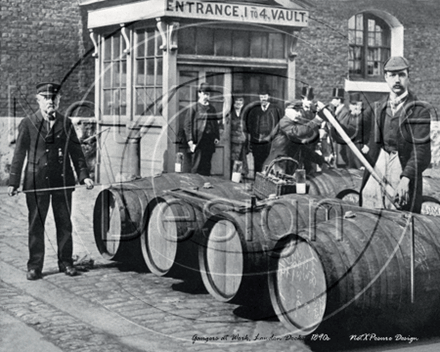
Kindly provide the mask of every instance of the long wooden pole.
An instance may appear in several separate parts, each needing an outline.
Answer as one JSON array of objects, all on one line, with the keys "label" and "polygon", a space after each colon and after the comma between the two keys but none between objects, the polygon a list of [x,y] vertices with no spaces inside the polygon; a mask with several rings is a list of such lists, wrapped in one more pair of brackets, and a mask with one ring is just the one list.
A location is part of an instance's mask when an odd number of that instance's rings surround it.
[{"label": "long wooden pole", "polygon": [[358,149],[350,138],[333,115],[328,109],[324,107],[323,110],[324,115],[333,126],[340,135],[344,141],[352,151],[374,178],[382,187],[385,195],[392,204],[397,208],[399,208],[396,203],[392,195],[388,193],[387,187],[394,189],[391,185],[386,179],[385,177],[380,176],[367,160],[360,150]]}]

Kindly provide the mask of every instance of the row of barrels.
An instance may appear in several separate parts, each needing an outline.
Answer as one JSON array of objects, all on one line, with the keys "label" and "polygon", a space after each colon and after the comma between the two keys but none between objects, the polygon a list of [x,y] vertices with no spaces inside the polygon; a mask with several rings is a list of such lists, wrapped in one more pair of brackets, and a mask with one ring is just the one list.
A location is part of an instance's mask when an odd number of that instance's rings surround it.
[{"label": "row of barrels", "polygon": [[[404,320],[410,310],[415,319],[425,322],[439,292],[437,282],[428,285],[427,278],[436,276],[438,259],[435,254],[437,243],[432,242],[433,228],[440,226],[440,218],[413,216],[401,212],[367,210],[334,198],[343,191],[355,188],[360,176],[347,170],[333,170],[334,175],[324,174],[317,177],[330,178],[331,182],[313,181],[310,192],[316,195],[289,195],[257,202],[244,185],[198,175],[166,174],[153,178],[139,180],[105,190],[99,195],[95,206],[94,223],[96,242],[101,253],[109,259],[120,260],[131,257],[138,251],[151,271],[158,276],[172,276],[188,280],[201,279],[209,293],[220,301],[243,305],[271,305],[280,320],[294,332],[304,334],[334,326],[335,320],[358,322],[372,316],[371,323],[395,321],[397,311]],[[405,229],[401,237],[389,232]],[[376,320],[380,314],[388,314],[389,319]],[[416,288],[429,287],[421,292],[414,292]],[[429,253],[429,258],[415,256]],[[412,230],[418,236],[409,236]]]}]

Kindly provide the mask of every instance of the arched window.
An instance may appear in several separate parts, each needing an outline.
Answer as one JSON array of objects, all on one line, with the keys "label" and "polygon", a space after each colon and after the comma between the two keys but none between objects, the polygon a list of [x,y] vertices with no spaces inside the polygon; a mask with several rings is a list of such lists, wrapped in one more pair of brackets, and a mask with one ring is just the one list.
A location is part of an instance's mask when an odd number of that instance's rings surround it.
[{"label": "arched window", "polygon": [[390,26],[382,19],[370,13],[360,13],[350,18],[348,23],[349,45],[349,74],[351,79],[356,78],[367,79],[381,76],[383,62],[391,55],[391,33]]}]

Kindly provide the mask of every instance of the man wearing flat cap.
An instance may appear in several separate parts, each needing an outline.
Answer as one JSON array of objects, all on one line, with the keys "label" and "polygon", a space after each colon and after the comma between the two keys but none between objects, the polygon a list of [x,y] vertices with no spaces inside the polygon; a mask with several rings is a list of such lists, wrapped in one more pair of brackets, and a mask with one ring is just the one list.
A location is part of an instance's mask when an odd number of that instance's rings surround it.
[{"label": "man wearing flat cap", "polygon": [[271,101],[271,91],[268,85],[259,86],[259,95],[260,101],[258,102],[250,103],[252,104],[247,113],[245,126],[248,134],[248,151],[252,153],[254,160],[254,168],[255,172],[259,172],[263,169],[263,164],[270,152],[271,146],[271,134],[283,116],[280,108]]},{"label": "man wearing flat cap", "polygon": [[389,95],[375,105],[373,129],[369,144],[368,159],[380,176],[385,178],[391,187],[387,187],[388,191],[394,202],[389,201],[379,184],[370,174],[367,169],[364,175],[361,190],[361,202],[362,206],[373,208],[395,208],[420,213],[422,200],[422,173],[429,166],[431,158],[430,135],[430,115],[427,103],[420,101],[409,89],[409,63],[404,57],[396,56],[391,58],[384,64],[384,77],[390,89]]},{"label": "man wearing flat cap", "polygon": [[[273,139],[269,156],[265,161],[263,165],[268,165],[276,158],[285,156],[290,157],[298,161],[300,167],[306,168],[306,173],[311,173],[313,170],[310,162],[315,163],[321,166],[324,162],[324,158],[315,152],[310,146],[313,146],[319,136],[318,130],[323,120],[317,115],[310,121],[304,114],[302,101],[298,100],[294,100],[286,103],[285,114],[271,134]],[[284,171],[291,174],[289,164]]]},{"label": "man wearing flat cap", "polygon": [[65,117],[56,111],[59,105],[60,97],[59,93],[60,85],[53,83],[42,83],[37,85],[36,99],[40,109],[34,114],[23,119],[18,128],[18,135],[11,167],[8,192],[10,196],[14,196],[19,188],[23,166],[26,159],[23,186],[23,191],[26,195],[26,200],[28,211],[29,259],[27,265],[28,270],[27,275],[27,280],[36,280],[42,277],[44,257],[45,222],[49,207],[51,201],[56,227],[56,233],[58,249],[58,262],[59,270],[70,276],[76,275],[77,271],[73,265],[72,254],[73,248],[71,214],[72,193],[76,182],[71,164],[73,164],[78,181],[82,184],[86,184],[88,189],[93,188],[93,182],[89,176],[87,166],[81,146],[70,119]]},{"label": "man wearing flat cap", "polygon": [[208,176],[211,174],[211,162],[216,146],[219,142],[220,137],[218,120],[218,116],[216,111],[209,101],[212,91],[211,87],[206,83],[201,83],[198,90],[198,102],[189,108],[184,123],[184,130],[192,156],[191,173],[196,173]]}]

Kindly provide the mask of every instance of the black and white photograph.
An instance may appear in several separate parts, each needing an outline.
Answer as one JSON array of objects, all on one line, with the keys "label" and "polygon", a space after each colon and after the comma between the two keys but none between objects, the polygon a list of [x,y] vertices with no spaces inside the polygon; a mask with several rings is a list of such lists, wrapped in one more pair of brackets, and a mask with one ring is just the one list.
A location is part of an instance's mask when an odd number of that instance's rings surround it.
[{"label": "black and white photograph", "polygon": [[440,115],[440,1],[430,0],[2,0],[0,10],[0,352],[230,352],[432,352],[440,350]]}]

